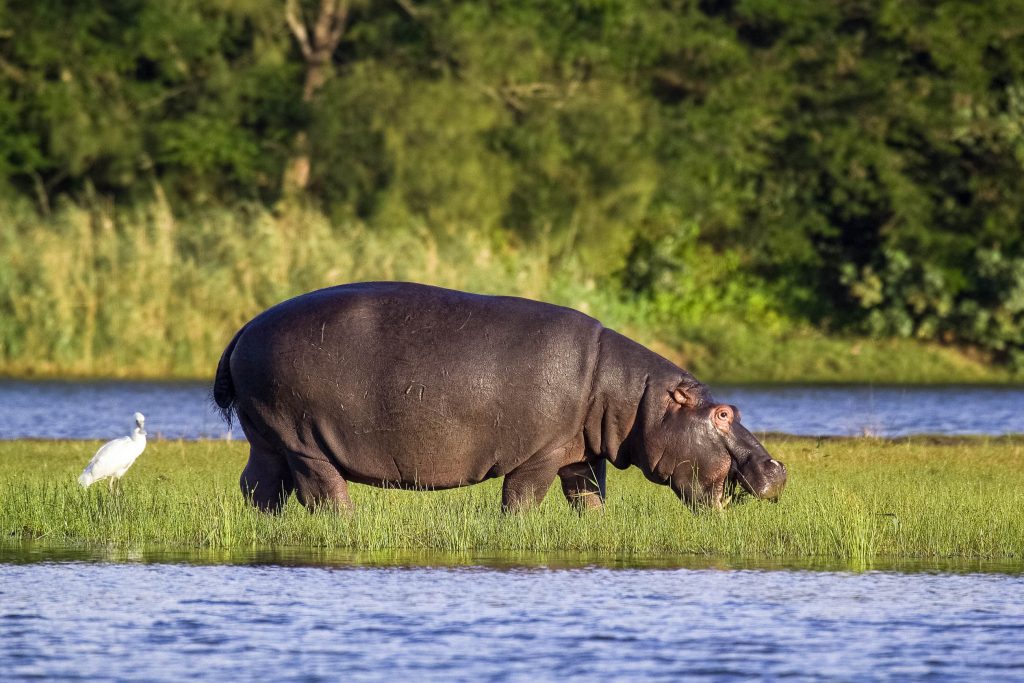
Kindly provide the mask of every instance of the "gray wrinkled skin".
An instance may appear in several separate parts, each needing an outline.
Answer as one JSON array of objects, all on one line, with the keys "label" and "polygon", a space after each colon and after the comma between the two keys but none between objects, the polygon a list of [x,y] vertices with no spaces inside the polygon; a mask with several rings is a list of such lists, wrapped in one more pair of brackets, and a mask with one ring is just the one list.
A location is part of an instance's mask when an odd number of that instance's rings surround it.
[{"label": "gray wrinkled skin", "polygon": [[344,285],[305,294],[272,307],[245,325],[226,348],[217,370],[213,397],[228,419],[233,410],[252,448],[239,485],[259,509],[276,512],[293,491],[305,506],[349,507],[348,482],[403,488],[445,489],[503,476],[502,509],[516,510],[539,502],[557,476],[567,499],[580,509],[602,505],[598,483],[606,461],[621,469],[637,465],[652,482],[669,485],[690,506],[721,507],[726,482],[736,483],[755,496],[776,499],[785,484],[785,470],[740,423],[736,408],[715,403],[706,387],[672,363],[575,310],[518,298],[483,296],[415,284],[379,282]]}]

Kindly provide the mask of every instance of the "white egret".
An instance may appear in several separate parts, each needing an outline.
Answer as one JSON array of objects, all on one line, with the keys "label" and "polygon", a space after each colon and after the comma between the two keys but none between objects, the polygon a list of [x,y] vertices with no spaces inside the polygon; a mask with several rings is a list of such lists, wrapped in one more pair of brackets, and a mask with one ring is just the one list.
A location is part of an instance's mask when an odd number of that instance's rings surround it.
[{"label": "white egret", "polygon": [[103,445],[95,454],[78,479],[79,483],[84,487],[88,487],[94,482],[109,478],[112,490],[145,448],[146,444],[146,433],[144,429],[144,415],[136,411],[134,417],[136,426],[131,435],[112,440]]}]

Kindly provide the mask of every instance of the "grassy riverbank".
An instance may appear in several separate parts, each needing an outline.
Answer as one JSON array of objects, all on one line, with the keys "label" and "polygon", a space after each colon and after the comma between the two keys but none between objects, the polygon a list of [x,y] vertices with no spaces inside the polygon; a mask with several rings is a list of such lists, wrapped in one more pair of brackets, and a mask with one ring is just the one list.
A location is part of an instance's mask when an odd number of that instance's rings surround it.
[{"label": "grassy riverbank", "polygon": [[884,382],[927,383],[1020,381],[1019,373],[958,349],[906,339],[881,340],[832,336],[781,313],[757,286],[734,283],[727,262],[710,255],[689,269],[686,290],[651,298],[625,295],[607,273],[597,275],[550,245],[523,246],[468,225],[454,226],[445,234],[414,227],[372,229],[356,221],[333,221],[318,211],[295,208],[274,212],[259,207],[243,210],[211,209],[178,218],[165,202],[155,201],[131,210],[67,205],[44,221],[17,204],[0,210],[0,376],[55,377],[210,378],[224,346],[243,323],[268,306],[305,291],[341,283],[368,280],[410,280],[484,293],[512,294],[569,306],[589,313],[711,382]]},{"label": "grassy riverbank", "polygon": [[446,492],[416,493],[352,486],[355,515],[309,514],[292,500],[277,518],[256,513],[245,505],[235,483],[247,455],[241,442],[154,442],[125,479],[123,495],[111,496],[102,485],[83,492],[74,479],[97,446],[96,442],[0,442],[0,535],[9,542],[32,540],[60,546],[256,549],[294,546],[375,550],[471,551],[495,553],[550,552],[587,552],[619,557],[657,557],[687,555],[726,555],[735,557],[836,559],[867,566],[874,560],[958,558],[1024,560],[1024,442],[1021,438],[889,441],[866,439],[820,441],[780,437],[767,439],[766,446],[790,467],[790,484],[780,504],[744,501],[721,513],[690,514],[666,488],[648,484],[636,470],[609,472],[609,503],[605,512],[580,516],[569,510],[556,485],[538,510],[508,518],[498,513],[499,481]]}]

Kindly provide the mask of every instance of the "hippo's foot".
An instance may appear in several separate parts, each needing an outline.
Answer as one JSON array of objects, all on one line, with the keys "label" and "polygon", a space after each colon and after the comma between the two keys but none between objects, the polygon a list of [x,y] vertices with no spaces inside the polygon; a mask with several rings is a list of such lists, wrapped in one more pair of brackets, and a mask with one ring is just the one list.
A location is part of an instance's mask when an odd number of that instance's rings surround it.
[{"label": "hippo's foot", "polygon": [[298,491],[298,497],[301,503],[312,513],[326,512],[331,513],[349,513],[354,510],[354,506],[349,496],[346,484],[343,489],[335,489],[327,493],[319,490],[314,493]]},{"label": "hippo's foot", "polygon": [[256,508],[262,512],[273,514],[279,513],[293,489],[290,476],[286,479],[265,475],[256,478],[247,466],[240,478],[240,487],[247,500]]},{"label": "hippo's foot", "polygon": [[261,512],[272,514],[279,514],[291,493],[291,489],[286,488],[286,484],[281,481],[276,482],[260,481],[253,483],[246,480],[243,475],[240,486],[249,503]]}]

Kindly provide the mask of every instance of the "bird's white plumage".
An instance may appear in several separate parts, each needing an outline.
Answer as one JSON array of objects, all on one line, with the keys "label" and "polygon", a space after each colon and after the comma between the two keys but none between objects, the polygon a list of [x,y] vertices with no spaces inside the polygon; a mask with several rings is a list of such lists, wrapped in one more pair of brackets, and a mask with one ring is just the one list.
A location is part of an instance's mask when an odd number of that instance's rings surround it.
[{"label": "bird's white plumage", "polygon": [[88,487],[94,482],[109,478],[115,483],[121,478],[144,450],[146,446],[146,433],[144,429],[144,416],[140,413],[134,413],[136,426],[131,435],[112,440],[103,445],[95,454],[78,479],[79,483],[84,487]]}]

